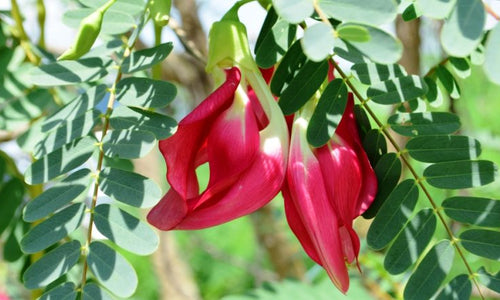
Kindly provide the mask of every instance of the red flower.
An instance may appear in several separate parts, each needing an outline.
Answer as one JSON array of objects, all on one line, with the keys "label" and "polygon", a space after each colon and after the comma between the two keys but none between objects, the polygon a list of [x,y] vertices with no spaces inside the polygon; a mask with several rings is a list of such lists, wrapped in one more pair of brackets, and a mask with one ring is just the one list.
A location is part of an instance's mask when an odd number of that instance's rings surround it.
[{"label": "red flower", "polygon": [[317,263],[324,267],[334,284],[344,293],[348,290],[349,282],[346,263],[352,263],[358,256],[360,245],[359,239],[352,226],[353,220],[365,211],[373,201],[377,191],[377,179],[361,144],[353,112],[353,98],[350,94],[347,107],[333,139],[320,148],[312,149],[306,141],[306,131],[310,112],[304,107],[302,114],[296,117],[293,124],[286,183],[283,188],[283,194],[285,201],[285,209],[289,225],[299,240],[307,254]]},{"label": "red flower", "polygon": [[[241,76],[239,68],[232,68],[226,72],[226,81],[187,116],[179,124],[177,132],[170,138],[160,141],[159,146],[167,165],[167,179],[171,186],[170,190],[150,212],[147,217],[149,222],[156,227],[163,230],[178,229],[199,229],[214,226],[253,212],[267,203],[278,193],[284,179],[288,146],[288,136],[283,116],[272,97],[248,97],[246,87],[240,84]],[[207,162],[210,168],[210,178],[206,190],[200,192],[197,176],[195,171],[197,167]],[[246,74],[248,78],[256,79],[260,74]],[[256,82],[264,81],[261,77]]]}]

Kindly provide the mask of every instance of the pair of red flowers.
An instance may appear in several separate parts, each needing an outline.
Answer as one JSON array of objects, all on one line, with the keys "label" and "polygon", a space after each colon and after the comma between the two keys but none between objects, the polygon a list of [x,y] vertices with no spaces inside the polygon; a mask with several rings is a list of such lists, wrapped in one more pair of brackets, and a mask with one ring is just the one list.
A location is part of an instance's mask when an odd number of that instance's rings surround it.
[{"label": "pair of red flowers", "polygon": [[[262,86],[248,90],[244,80],[262,85],[264,81],[260,75],[250,72],[243,81],[239,69],[234,67],[226,71],[226,81],[178,124],[178,131],[171,137],[160,142],[159,146],[167,165],[167,179],[171,187],[167,193],[148,215],[148,221],[161,230],[182,229],[199,229],[214,226],[248,214],[267,204],[281,190],[285,200],[285,209],[288,223],[309,256],[324,268],[335,285],[345,294],[349,285],[346,263],[352,263],[358,256],[360,245],[359,239],[352,227],[353,220],[367,209],[373,200],[377,190],[377,179],[361,144],[353,112],[353,100],[351,94],[345,111],[333,139],[320,148],[312,148],[306,141],[306,131],[311,112],[305,108],[295,115],[290,135],[284,116],[270,94],[262,96]],[[207,189],[200,192],[195,168],[207,162],[210,168],[210,177]]]}]

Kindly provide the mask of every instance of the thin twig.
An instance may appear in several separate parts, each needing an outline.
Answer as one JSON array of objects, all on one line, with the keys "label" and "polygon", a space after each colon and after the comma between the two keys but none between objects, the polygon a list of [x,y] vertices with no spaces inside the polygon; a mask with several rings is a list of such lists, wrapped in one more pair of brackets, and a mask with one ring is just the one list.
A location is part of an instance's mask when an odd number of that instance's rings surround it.
[{"label": "thin twig", "polygon": [[185,47],[186,51],[201,63],[205,65],[206,65],[207,60],[201,52],[196,46],[194,42],[188,39],[186,32],[184,30],[175,19],[171,18],[170,19],[168,25],[174,32],[179,39],[183,46]]},{"label": "thin twig", "polygon": [[37,0],[37,5],[38,23],[40,31],[40,35],[39,39],[38,44],[41,48],[45,48],[45,30],[46,10],[44,0]]},{"label": "thin twig", "polygon": [[30,44],[29,39],[24,28],[23,23],[22,16],[21,16],[17,0],[11,0],[11,13],[13,18],[15,22],[15,26],[17,37],[19,38],[21,45],[25,52],[28,58],[33,64],[38,65],[41,60],[32,50]]},{"label": "thin twig", "polygon": [[484,1],[483,0],[483,4],[487,13],[489,14],[498,21],[500,21],[500,16],[497,14],[495,12],[491,7],[492,6],[488,6],[490,5]]},{"label": "thin twig", "polygon": [[[159,63],[154,65],[151,69],[152,74],[152,78],[156,80],[160,80],[162,77],[162,67],[161,63]],[[163,27],[158,25],[154,24],[155,45],[156,46],[157,46],[161,44],[162,31]]]}]

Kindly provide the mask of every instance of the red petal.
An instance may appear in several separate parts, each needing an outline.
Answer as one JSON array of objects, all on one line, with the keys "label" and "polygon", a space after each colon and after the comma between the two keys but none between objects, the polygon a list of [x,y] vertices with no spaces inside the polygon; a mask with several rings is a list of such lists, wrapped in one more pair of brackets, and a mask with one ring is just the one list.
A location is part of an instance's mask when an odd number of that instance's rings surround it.
[{"label": "red petal", "polygon": [[173,228],[182,221],[188,212],[188,208],[186,202],[174,189],[170,189],[164,197],[160,201],[147,215],[147,219],[150,224],[156,227],[161,230],[169,230]]},{"label": "red petal", "polygon": [[287,221],[291,229],[301,244],[304,250],[310,258],[318,264],[322,266],[322,263],[312,241],[306,228],[304,224],[301,219],[300,215],[290,195],[287,180],[285,180],[282,189],[282,193],[284,200],[284,205]]},{"label": "red petal", "polygon": [[264,152],[262,144],[260,151],[258,151],[253,163],[227,190],[219,189],[216,191],[209,189],[201,195],[199,200],[194,202],[204,203],[203,205],[190,212],[182,222],[175,228],[180,229],[199,229],[217,225],[234,219],[250,213],[265,205],[276,196],[279,191],[284,179],[285,169],[282,144],[277,144],[275,148]]},{"label": "red petal", "polygon": [[195,171],[197,164],[203,163],[197,157],[203,147],[212,124],[219,115],[223,111],[231,105],[235,91],[240,81],[241,76],[238,68],[232,68],[227,73],[227,77],[225,82],[179,123],[177,131],[174,135],[167,139],[159,142],[159,148],[165,159],[168,171],[167,178],[172,187],[182,198],[190,198],[198,195],[198,183]]},{"label": "red petal", "polygon": [[361,180],[362,186],[358,199],[357,199],[353,217],[354,218],[362,214],[371,204],[376,196],[378,183],[375,173],[369,161],[360,139],[356,121],[354,115],[353,109],[354,105],[354,101],[352,93],[349,93],[348,100],[344,114],[336,132],[342,139],[342,140],[354,150],[358,158],[362,176]]},{"label": "red petal", "polygon": [[341,221],[341,225],[350,225],[355,216],[355,212],[362,183],[361,181],[362,177],[358,159],[355,152],[346,145],[340,145],[332,141],[322,147],[315,150],[315,153],[319,162],[321,170],[325,182],[325,188],[330,202],[335,209]]},{"label": "red petal", "polygon": [[235,99],[234,103],[220,116],[212,126],[207,141],[208,159],[210,166],[210,181],[209,186],[223,178],[236,176],[248,167],[253,161],[259,146],[259,133],[255,116],[252,109],[251,103],[242,90],[238,95],[244,99]]},{"label": "red petal", "polygon": [[340,237],[342,244],[343,252],[347,262],[352,263],[358,256],[360,247],[360,243],[359,238],[355,231],[354,231],[352,227],[343,226],[339,228]]},{"label": "red petal", "polygon": [[[207,139],[207,144],[208,160],[210,167],[210,180],[207,189],[204,194],[211,195],[219,193],[225,190],[235,183],[243,172],[254,162],[258,151],[260,138],[255,117],[249,99],[239,87],[235,99],[231,107],[226,110],[213,124]],[[211,206],[204,201],[212,202],[217,200],[207,196],[203,196],[190,199],[188,205],[190,211],[194,210],[201,206]]]},{"label": "red petal", "polygon": [[[344,255],[341,245],[341,241],[338,229],[339,225],[336,213],[327,195],[320,166],[318,161],[314,156],[309,147],[306,141],[305,133],[306,127],[301,124],[297,120],[294,125],[287,175],[288,184],[291,198],[298,214],[308,234],[312,245],[307,245],[303,248],[314,248],[316,251],[323,266],[334,284],[344,293],[348,290],[349,280],[344,260]],[[305,243],[308,239],[303,236],[298,240]],[[293,223],[294,216],[287,216]]]}]

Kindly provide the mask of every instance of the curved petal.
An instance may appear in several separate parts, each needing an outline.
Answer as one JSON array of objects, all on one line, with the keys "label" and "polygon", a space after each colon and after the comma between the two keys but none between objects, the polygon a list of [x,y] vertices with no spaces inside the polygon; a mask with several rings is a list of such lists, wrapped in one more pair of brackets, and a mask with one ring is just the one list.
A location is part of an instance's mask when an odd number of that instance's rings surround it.
[{"label": "curved petal", "polygon": [[[209,188],[197,199],[189,200],[190,213],[176,229],[199,229],[220,224],[250,213],[265,205],[276,196],[280,189],[285,177],[288,148],[288,135],[283,115],[280,112],[278,105],[274,101],[269,104],[274,116],[267,127],[259,133],[260,139],[259,148],[251,165],[237,177],[235,182],[225,188],[215,185]],[[193,205],[201,202],[203,205]],[[191,211],[191,202],[193,206]]]},{"label": "curved petal", "polygon": [[[344,293],[348,290],[349,280],[346,266],[345,266],[343,249],[341,247],[341,238],[338,230],[339,225],[335,209],[328,198],[319,162],[313,154],[308,145],[306,139],[306,135],[307,121],[299,117],[294,123],[292,135],[292,139],[287,174],[288,185],[291,198],[311,241],[312,244],[304,247],[314,247],[322,264],[334,284]],[[299,241],[307,241],[307,238],[302,237]],[[287,216],[288,218],[293,220],[293,216]]]},{"label": "curved petal", "polygon": [[347,146],[332,141],[314,151],[317,158],[320,163],[321,172],[324,179],[325,189],[329,200],[337,213],[342,225],[347,225],[351,224],[354,217],[357,206],[357,202],[362,186],[362,177],[358,159],[355,152]]},{"label": "curved petal", "polygon": [[168,139],[159,142],[159,148],[165,159],[167,166],[167,178],[172,187],[184,199],[198,196],[198,182],[196,176],[195,170],[199,163],[203,163],[197,157],[206,141],[210,128],[222,111],[228,108],[233,101],[234,95],[241,78],[240,72],[237,68],[233,68],[227,71],[226,81],[180,122],[176,133]]},{"label": "curved petal", "polygon": [[281,149],[276,149],[276,154],[270,155],[260,152],[257,155],[254,162],[244,174],[232,185],[227,189],[214,194],[209,190],[202,194],[199,202],[204,203],[204,205],[190,212],[182,222],[175,228],[180,229],[200,229],[224,223],[250,213],[265,205],[276,196],[279,191],[282,184],[285,172],[285,168],[283,164],[284,157],[279,153]]},{"label": "curved petal", "polygon": [[370,206],[373,202],[377,194],[378,188],[378,180],[374,171],[364,150],[363,150],[358,153],[358,158],[360,162],[362,177],[362,188],[360,192],[359,197],[357,200],[357,205],[355,211],[354,218],[360,215],[366,211]]},{"label": "curved petal", "polygon": [[169,230],[175,227],[184,219],[188,212],[187,202],[173,189],[170,189],[157,205],[153,207],[147,216],[147,219],[150,224],[161,230]]},{"label": "curved petal", "polygon": [[337,126],[336,134],[341,137],[341,140],[355,152],[358,160],[362,176],[361,181],[361,189],[357,199],[352,219],[362,214],[371,204],[375,198],[377,191],[378,182],[374,171],[371,165],[361,142],[353,110],[354,106],[354,101],[352,93],[349,93],[348,100],[344,114],[338,127]]},{"label": "curved petal", "polygon": [[284,204],[285,212],[288,224],[292,231],[298,239],[304,250],[310,258],[318,264],[322,266],[322,263],[309,234],[304,224],[301,219],[300,215],[290,195],[287,181],[286,179],[281,190],[284,200]]},{"label": "curved petal", "polygon": [[357,233],[353,230],[352,226],[348,227],[349,226],[341,226],[339,229],[340,238],[341,238],[342,247],[345,259],[348,263],[352,263],[358,256],[360,248],[360,242]]},{"label": "curved petal", "polygon": [[207,139],[208,160],[210,167],[210,180],[208,189],[221,180],[236,177],[251,165],[259,148],[259,131],[257,125],[257,121],[253,111],[251,103],[242,87],[240,85],[236,91],[234,103],[226,110],[221,115],[213,124]]}]

